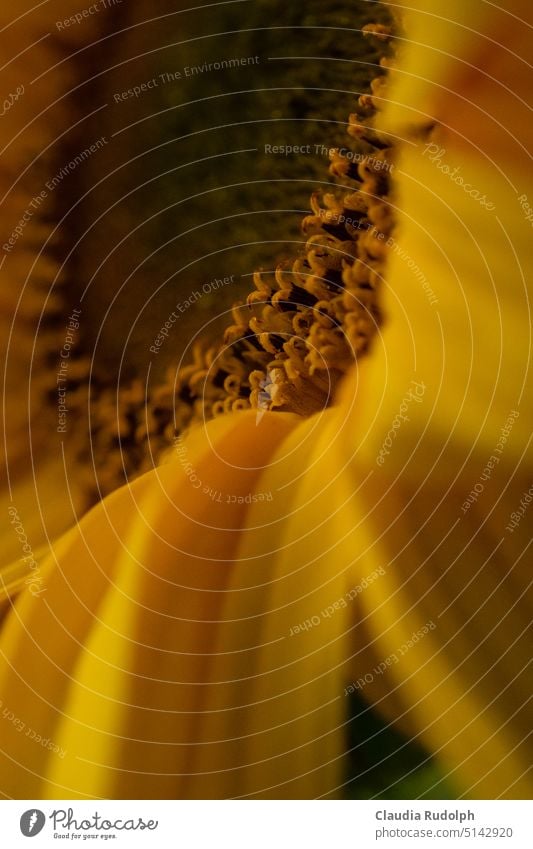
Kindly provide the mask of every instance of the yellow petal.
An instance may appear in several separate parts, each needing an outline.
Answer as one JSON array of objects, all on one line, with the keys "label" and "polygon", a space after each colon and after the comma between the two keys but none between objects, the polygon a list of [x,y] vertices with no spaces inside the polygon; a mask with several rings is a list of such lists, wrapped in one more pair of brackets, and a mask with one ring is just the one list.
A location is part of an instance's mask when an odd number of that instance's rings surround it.
[{"label": "yellow petal", "polygon": [[[390,92],[391,108],[382,118],[383,125],[411,135],[395,168],[399,224],[390,245],[391,257],[384,306],[389,319],[371,359],[362,368],[353,426],[360,452],[354,464],[356,477],[374,471],[356,498],[362,520],[357,540],[366,569],[382,564],[387,573],[360,596],[365,617],[355,637],[371,639],[361,692],[377,701],[387,717],[397,719],[437,755],[466,795],[483,798],[528,797],[531,793],[528,707],[530,696],[528,629],[533,605],[527,561],[527,515],[513,527],[512,515],[523,516],[531,497],[531,465],[528,459],[533,399],[529,365],[531,276],[530,228],[518,195],[533,197],[531,166],[520,145],[520,135],[508,143],[506,158],[502,158],[499,133],[487,133],[485,149],[475,150],[479,128],[472,111],[458,110],[453,121],[424,138],[405,115],[420,105],[433,121],[451,118],[450,98],[437,85],[457,85],[457,65],[442,57],[454,52],[462,62],[474,61],[479,40],[492,32],[493,19],[484,20],[475,13],[474,24],[484,27],[480,36],[448,24],[423,29],[432,61],[422,63],[419,44],[407,47],[401,68],[416,69],[424,79],[412,91],[401,74]],[[490,109],[486,119],[520,132],[513,100],[489,78],[484,87],[482,65],[475,88],[451,88],[457,102],[464,93]],[[510,45],[519,45],[523,36],[517,23],[501,33],[503,47],[492,44],[495,68]],[[470,4],[446,4],[447,14],[463,24],[471,9]],[[443,13],[443,3],[425,4],[426,11]],[[422,18],[419,14],[412,40],[419,40]]]},{"label": "yellow petal", "polygon": [[[0,724],[0,738],[6,777],[4,791],[13,796],[146,796],[188,795],[184,785],[202,703],[206,697],[206,665],[216,643],[218,613],[248,502],[246,496],[255,490],[257,478],[275,446],[295,423],[295,417],[266,415],[257,425],[253,414],[216,421],[187,440],[186,455],[118,491],[94,509],[56,545],[43,567],[44,593],[38,597],[25,591],[4,623],[0,643],[3,660],[0,689],[6,696],[4,707],[15,717]],[[204,487],[223,494],[221,501],[214,501]]]}]

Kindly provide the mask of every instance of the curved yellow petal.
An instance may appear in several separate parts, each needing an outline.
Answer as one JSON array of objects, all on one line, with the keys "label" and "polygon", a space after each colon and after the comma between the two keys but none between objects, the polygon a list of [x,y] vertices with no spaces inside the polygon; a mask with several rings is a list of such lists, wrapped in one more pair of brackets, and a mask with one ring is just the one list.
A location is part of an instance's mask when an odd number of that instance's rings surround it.
[{"label": "curved yellow petal", "polygon": [[[216,712],[205,717],[202,733],[205,739],[219,739],[227,735],[228,710],[237,710],[239,760],[247,766],[244,772],[230,770],[225,778],[231,796],[271,798],[309,798],[340,794],[344,779],[346,739],[346,700],[342,692],[348,676],[347,664],[352,646],[351,615],[354,562],[358,556],[351,537],[355,519],[350,505],[354,489],[343,465],[343,446],[350,438],[345,409],[333,409],[308,419],[283,442],[261,479],[261,488],[274,495],[266,505],[254,504],[247,518],[247,532],[243,534],[224,607],[227,624],[220,634],[220,652],[212,663],[217,679],[234,683],[213,693]],[[205,769],[223,768],[229,761],[227,745],[200,750],[197,762]],[[236,697],[242,687],[246,701],[241,705]],[[202,785],[195,781],[194,792],[201,795]]]},{"label": "curved yellow petal", "polygon": [[[269,414],[256,424],[255,414],[219,420],[190,436],[175,460],[111,495],[91,512],[54,547],[43,567],[44,591],[40,596],[22,593],[4,624],[0,640],[2,659],[0,690],[5,696],[4,708],[15,717],[0,724],[0,745],[5,776],[4,793],[15,796],[147,796],[161,797],[187,795],[187,771],[202,705],[207,698],[206,666],[216,646],[219,612],[245,513],[263,467],[277,443],[294,426],[295,417]],[[210,491],[222,494],[220,500],[211,496]]]},{"label": "curved yellow petal", "polygon": [[[528,564],[528,506],[532,496],[529,447],[533,409],[530,361],[531,231],[521,199],[533,197],[532,164],[523,149],[521,110],[504,86],[510,79],[490,76],[503,63],[523,93],[522,79],[516,76],[523,36],[521,26],[507,16],[491,45],[490,60],[476,68],[476,86],[459,86],[458,66],[471,72],[480,41],[495,37],[494,17],[503,18],[501,9],[480,17],[477,4],[432,3],[407,17],[407,33],[418,43],[424,34],[426,61],[419,43],[406,46],[401,67],[423,76],[413,87],[400,72],[382,119],[383,125],[408,137],[395,168],[399,225],[389,244],[391,258],[384,304],[389,319],[371,358],[362,369],[353,424],[359,454],[353,463],[359,477],[374,471],[356,498],[362,520],[357,538],[366,570],[381,563],[386,574],[361,595],[361,640],[368,634],[372,651],[358,687],[434,751],[465,794],[474,797],[530,797],[530,629],[533,605]],[[433,12],[455,21],[429,28],[425,22]],[[465,96],[487,110],[480,128],[474,106],[465,108]],[[414,116],[418,107],[435,127],[430,134]],[[503,62],[512,47],[519,55]],[[469,21],[479,33],[464,28]]]}]

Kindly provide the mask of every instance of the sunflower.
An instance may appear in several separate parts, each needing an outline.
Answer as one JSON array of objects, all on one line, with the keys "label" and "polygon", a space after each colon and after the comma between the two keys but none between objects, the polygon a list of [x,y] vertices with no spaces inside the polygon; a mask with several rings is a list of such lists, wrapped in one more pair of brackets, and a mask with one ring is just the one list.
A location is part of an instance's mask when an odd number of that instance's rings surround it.
[{"label": "sunflower", "polygon": [[[48,546],[31,575],[31,565],[6,566],[3,574],[5,614],[0,635],[3,718],[0,728],[5,796],[33,798],[323,798],[364,793],[380,773],[379,794],[393,794],[426,763],[432,767],[414,793],[476,798],[524,798],[530,795],[528,643],[531,609],[527,563],[527,509],[531,499],[530,435],[528,198],[532,198],[524,61],[525,3],[512,9],[435,1],[411,4],[393,28],[383,20],[365,30],[384,50],[378,77],[348,123],[357,145],[346,155],[335,142],[327,147],[339,189],[313,196],[300,253],[255,276],[255,290],[235,307],[223,337],[196,346],[193,363],[177,366],[149,397],[140,381],[129,383],[123,407],[106,403],[109,387],[97,387],[96,435],[119,428],[117,444],[105,443],[113,469],[105,486],[117,483],[116,463],[134,442],[127,479]],[[388,768],[406,754],[399,776]],[[18,512],[10,522],[25,531]]]}]

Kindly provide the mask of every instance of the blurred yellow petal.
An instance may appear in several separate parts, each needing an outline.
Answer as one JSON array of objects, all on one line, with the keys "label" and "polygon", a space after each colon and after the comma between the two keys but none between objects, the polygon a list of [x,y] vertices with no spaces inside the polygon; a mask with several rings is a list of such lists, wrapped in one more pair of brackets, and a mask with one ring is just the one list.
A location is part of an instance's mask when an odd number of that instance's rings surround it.
[{"label": "blurred yellow petal", "polygon": [[[528,455],[533,414],[530,357],[531,231],[518,195],[533,197],[531,165],[521,146],[522,134],[510,93],[478,68],[478,88],[454,88],[446,97],[432,85],[457,82],[457,68],[442,57],[452,53],[464,60],[475,60],[475,41],[494,33],[492,17],[473,17],[473,24],[484,29],[481,36],[453,25],[427,27],[425,12],[445,13],[464,23],[476,4],[424,4],[424,14],[410,14],[414,42],[423,32],[436,68],[420,59],[420,45],[406,47],[402,68],[415,68],[426,78],[424,110],[437,125],[430,135],[420,137],[420,122],[407,120],[397,103],[419,108],[424,98],[400,75],[390,91],[391,106],[382,123],[411,136],[397,163],[398,225],[393,239],[384,306],[389,318],[371,359],[363,365],[354,421],[358,475],[375,470],[356,498],[363,521],[356,539],[366,568],[386,563],[386,575],[360,596],[365,617],[360,636],[369,635],[375,662],[389,661],[384,678],[361,686],[368,698],[376,697],[387,717],[399,717],[444,763],[465,794],[477,798],[530,797],[531,649],[528,633],[533,608],[528,563],[528,518],[519,519],[530,500],[531,466]],[[452,108],[465,94],[490,109],[486,120],[515,132],[502,159],[497,133],[489,133],[480,152],[465,144],[471,133],[475,143],[479,127],[471,113]],[[490,45],[496,67],[505,51],[522,43],[522,28],[515,22],[499,31],[504,46]],[[454,126],[439,125],[454,113]],[[427,282],[436,300],[428,297]]]},{"label": "blurred yellow petal", "polygon": [[[101,23],[95,15],[84,22],[84,27],[55,28],[54,22],[67,18],[72,6],[68,0],[55,0],[24,9],[24,4],[2,2],[0,12],[3,52],[0,82],[2,97],[2,146],[0,152],[0,198],[2,233],[0,241],[0,356],[4,366],[2,375],[3,397],[8,400],[2,418],[3,450],[0,459],[0,468],[9,485],[0,500],[1,514],[13,503],[18,510],[26,534],[36,548],[70,527],[81,504],[79,481],[72,479],[61,489],[57,480],[65,475],[61,443],[49,440],[57,425],[57,392],[55,368],[65,337],[69,305],[57,251],[59,235],[53,221],[66,201],[64,192],[52,194],[45,188],[44,174],[56,174],[63,162],[65,138],[80,119],[67,92],[76,84],[77,60],[61,61],[68,51],[75,51],[88,38],[93,38]],[[4,563],[19,556],[20,545],[9,524],[1,533]],[[56,403],[47,403],[51,390],[56,392]],[[71,364],[70,375],[74,377],[75,366]]]}]

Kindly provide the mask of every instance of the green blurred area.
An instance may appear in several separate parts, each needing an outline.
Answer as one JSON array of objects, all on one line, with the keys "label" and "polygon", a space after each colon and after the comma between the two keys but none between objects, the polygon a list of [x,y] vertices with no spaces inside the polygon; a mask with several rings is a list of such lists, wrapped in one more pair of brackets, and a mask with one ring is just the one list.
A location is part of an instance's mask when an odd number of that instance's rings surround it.
[{"label": "green blurred area", "polygon": [[457,790],[446,776],[437,761],[416,741],[410,740],[396,728],[384,721],[374,707],[369,706],[361,696],[356,693],[349,695],[348,749],[349,753],[345,792],[346,798],[359,799],[453,799],[457,798]]}]

